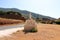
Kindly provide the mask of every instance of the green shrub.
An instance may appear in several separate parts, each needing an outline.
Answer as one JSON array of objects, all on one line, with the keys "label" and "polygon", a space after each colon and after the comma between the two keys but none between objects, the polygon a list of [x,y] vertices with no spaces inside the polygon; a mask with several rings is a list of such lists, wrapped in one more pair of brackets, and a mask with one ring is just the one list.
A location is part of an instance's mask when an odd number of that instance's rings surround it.
[{"label": "green shrub", "polygon": [[29,31],[32,32],[37,32],[37,28],[33,28]]},{"label": "green shrub", "polygon": [[41,23],[45,24],[47,22],[41,21]]},{"label": "green shrub", "polygon": [[56,24],[60,24],[60,20],[56,20],[55,22]]},{"label": "green shrub", "polygon": [[57,21],[54,23],[59,24],[60,24],[60,21]]}]

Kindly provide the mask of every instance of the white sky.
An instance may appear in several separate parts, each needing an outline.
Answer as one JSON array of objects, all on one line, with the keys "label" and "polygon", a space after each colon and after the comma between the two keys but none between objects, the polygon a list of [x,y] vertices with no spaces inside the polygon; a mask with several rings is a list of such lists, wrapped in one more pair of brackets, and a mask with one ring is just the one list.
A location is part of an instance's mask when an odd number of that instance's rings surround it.
[{"label": "white sky", "polygon": [[55,18],[59,18],[60,16],[60,0],[0,0],[0,7],[7,8],[17,8],[22,10],[26,10],[40,14],[53,17]]}]

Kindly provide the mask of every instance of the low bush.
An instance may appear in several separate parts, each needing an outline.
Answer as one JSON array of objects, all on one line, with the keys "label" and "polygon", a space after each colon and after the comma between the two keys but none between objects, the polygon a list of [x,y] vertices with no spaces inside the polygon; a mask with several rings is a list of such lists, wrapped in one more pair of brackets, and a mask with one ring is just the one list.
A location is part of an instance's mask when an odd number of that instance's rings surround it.
[{"label": "low bush", "polygon": [[29,31],[32,32],[37,32],[37,28],[33,28]]},{"label": "low bush", "polygon": [[60,21],[57,21],[54,23],[59,24],[60,24]]}]

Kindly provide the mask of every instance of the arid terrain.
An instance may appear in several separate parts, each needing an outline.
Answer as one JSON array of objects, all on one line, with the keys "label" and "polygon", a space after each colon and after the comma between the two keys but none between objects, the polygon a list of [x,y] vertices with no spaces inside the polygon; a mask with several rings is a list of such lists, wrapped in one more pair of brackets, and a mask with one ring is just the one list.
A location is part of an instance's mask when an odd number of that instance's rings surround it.
[{"label": "arid terrain", "polygon": [[24,23],[24,21],[20,20],[12,19],[0,18],[0,25],[8,25],[13,24]]},{"label": "arid terrain", "polygon": [[60,25],[52,24],[42,24],[38,23],[37,26],[38,32],[34,33],[30,33],[30,32],[25,34],[22,30],[16,32],[12,34],[10,35],[12,36],[4,37],[0,38],[0,40],[60,40]]}]

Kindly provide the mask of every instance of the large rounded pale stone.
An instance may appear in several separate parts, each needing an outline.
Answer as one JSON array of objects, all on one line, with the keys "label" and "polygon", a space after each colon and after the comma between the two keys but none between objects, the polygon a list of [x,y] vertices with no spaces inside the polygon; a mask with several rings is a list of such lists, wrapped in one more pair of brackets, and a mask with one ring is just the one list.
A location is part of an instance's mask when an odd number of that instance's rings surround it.
[{"label": "large rounded pale stone", "polygon": [[35,20],[31,19],[27,19],[29,20],[26,20],[24,27],[25,32],[26,31],[30,31],[32,28],[36,28],[37,26],[37,22],[36,24]]}]

